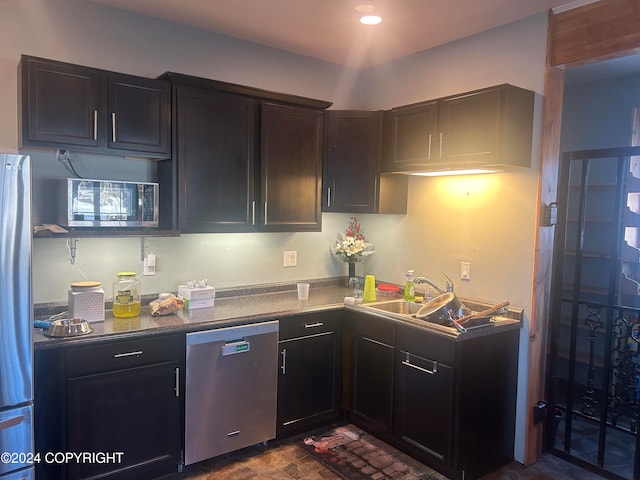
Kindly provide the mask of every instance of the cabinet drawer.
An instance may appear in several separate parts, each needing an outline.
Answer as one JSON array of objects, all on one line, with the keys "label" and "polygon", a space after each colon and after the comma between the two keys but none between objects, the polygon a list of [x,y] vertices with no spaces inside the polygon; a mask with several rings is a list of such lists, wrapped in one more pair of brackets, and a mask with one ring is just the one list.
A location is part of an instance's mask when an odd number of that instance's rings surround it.
[{"label": "cabinet drawer", "polygon": [[394,344],[394,321],[380,319],[368,314],[353,313],[350,317],[350,330],[353,335],[362,337],[391,346]]},{"label": "cabinet drawer", "polygon": [[279,338],[282,340],[338,330],[341,328],[339,311],[330,311],[326,312],[320,312],[308,314],[298,315],[290,317],[280,318],[280,323]]},{"label": "cabinet drawer", "polygon": [[413,355],[417,355],[425,358],[431,361],[442,362],[452,366],[454,358],[454,342],[448,340],[439,335],[430,333],[420,329],[402,325],[396,327],[396,331],[395,348]]},{"label": "cabinet drawer", "polygon": [[179,360],[181,348],[181,337],[176,335],[162,335],[151,337],[121,341],[111,341],[103,343],[77,347],[67,349],[67,373],[71,376],[139,366],[168,361]]}]

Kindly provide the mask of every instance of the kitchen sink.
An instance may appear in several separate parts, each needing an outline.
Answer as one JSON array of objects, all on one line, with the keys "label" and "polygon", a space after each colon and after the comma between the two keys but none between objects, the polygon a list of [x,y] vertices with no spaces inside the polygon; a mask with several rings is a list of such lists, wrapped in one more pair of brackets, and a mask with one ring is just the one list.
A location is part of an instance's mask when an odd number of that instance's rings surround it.
[{"label": "kitchen sink", "polygon": [[414,315],[422,308],[423,304],[408,302],[403,299],[398,299],[396,300],[392,300],[362,305],[368,308],[379,310],[390,313],[410,316]]}]

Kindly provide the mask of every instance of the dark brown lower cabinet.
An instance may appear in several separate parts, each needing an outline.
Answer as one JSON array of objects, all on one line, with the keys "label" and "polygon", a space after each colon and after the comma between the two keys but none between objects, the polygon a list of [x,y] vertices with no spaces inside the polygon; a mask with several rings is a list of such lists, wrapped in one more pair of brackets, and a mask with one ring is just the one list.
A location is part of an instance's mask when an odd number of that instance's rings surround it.
[{"label": "dark brown lower cabinet", "polygon": [[175,472],[180,468],[182,444],[182,408],[181,385],[183,348],[180,336],[160,335],[134,340],[119,340],[80,346],[39,351],[35,352],[35,371],[36,451],[43,455],[47,452],[87,452],[95,457],[80,461],[72,459],[55,465],[37,465],[37,479],[75,480],[86,479],[128,479],[153,478]]},{"label": "dark brown lower cabinet", "polygon": [[471,334],[457,339],[405,323],[388,321],[358,312],[349,311],[345,313],[347,319],[345,360],[350,377],[348,396],[348,419],[362,428],[454,480],[471,480],[495,470],[513,459],[514,447],[519,330],[514,330],[475,337]]},{"label": "dark brown lower cabinet", "polygon": [[339,312],[323,312],[289,317],[280,320],[280,335],[279,346],[280,358],[278,383],[277,436],[300,431],[338,419],[341,413],[341,369],[342,361],[341,326],[339,322]]},{"label": "dark brown lower cabinet", "polygon": [[446,468],[451,459],[452,417],[453,409],[453,367],[400,350],[395,351],[395,433],[407,448],[429,458],[431,465]]},{"label": "dark brown lower cabinet", "polygon": [[[282,437],[345,419],[343,406],[347,411],[346,419],[454,480],[475,480],[512,460],[514,444],[519,330],[502,331],[483,336],[470,335],[458,339],[415,326],[351,310],[335,310],[304,313],[280,318],[277,436]],[[118,460],[106,463],[88,462],[41,463],[36,465],[37,480],[123,479],[154,478],[180,470],[183,438],[184,334],[162,334],[125,339],[98,341],[36,350],[34,358],[35,420],[35,452],[99,452],[112,455],[122,453]]]},{"label": "dark brown lower cabinet", "polygon": [[175,393],[177,361],[97,374],[68,378],[67,383],[68,440],[67,449],[71,452],[101,452],[112,454],[114,460],[105,463],[91,462],[69,462],[68,467],[68,479],[107,478],[132,479],[164,472],[176,471],[179,457],[181,432],[180,426],[179,399]]},{"label": "dark brown lower cabinet", "polygon": [[373,433],[386,434],[391,433],[393,385],[393,363],[394,359],[393,338],[394,331],[392,322],[385,321],[360,314],[354,314],[350,318],[348,331],[350,336],[350,370],[352,376],[350,406],[350,415],[354,421]]}]

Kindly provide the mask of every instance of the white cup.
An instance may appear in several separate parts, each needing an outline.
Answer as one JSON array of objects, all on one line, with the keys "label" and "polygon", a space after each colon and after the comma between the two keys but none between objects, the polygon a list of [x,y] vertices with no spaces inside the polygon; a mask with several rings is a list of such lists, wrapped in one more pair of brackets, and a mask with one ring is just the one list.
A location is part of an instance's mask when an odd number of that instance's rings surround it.
[{"label": "white cup", "polygon": [[308,283],[297,283],[297,287],[298,297],[299,300],[306,300],[308,299],[309,289],[310,284]]}]

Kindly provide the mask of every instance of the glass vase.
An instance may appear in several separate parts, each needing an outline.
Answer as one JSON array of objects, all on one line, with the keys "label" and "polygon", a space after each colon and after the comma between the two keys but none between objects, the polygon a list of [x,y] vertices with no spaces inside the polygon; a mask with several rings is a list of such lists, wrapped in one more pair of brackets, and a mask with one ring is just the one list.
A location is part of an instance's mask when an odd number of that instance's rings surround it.
[{"label": "glass vase", "polygon": [[352,278],[356,276],[355,269],[355,262],[349,262],[348,265],[348,278]]}]

